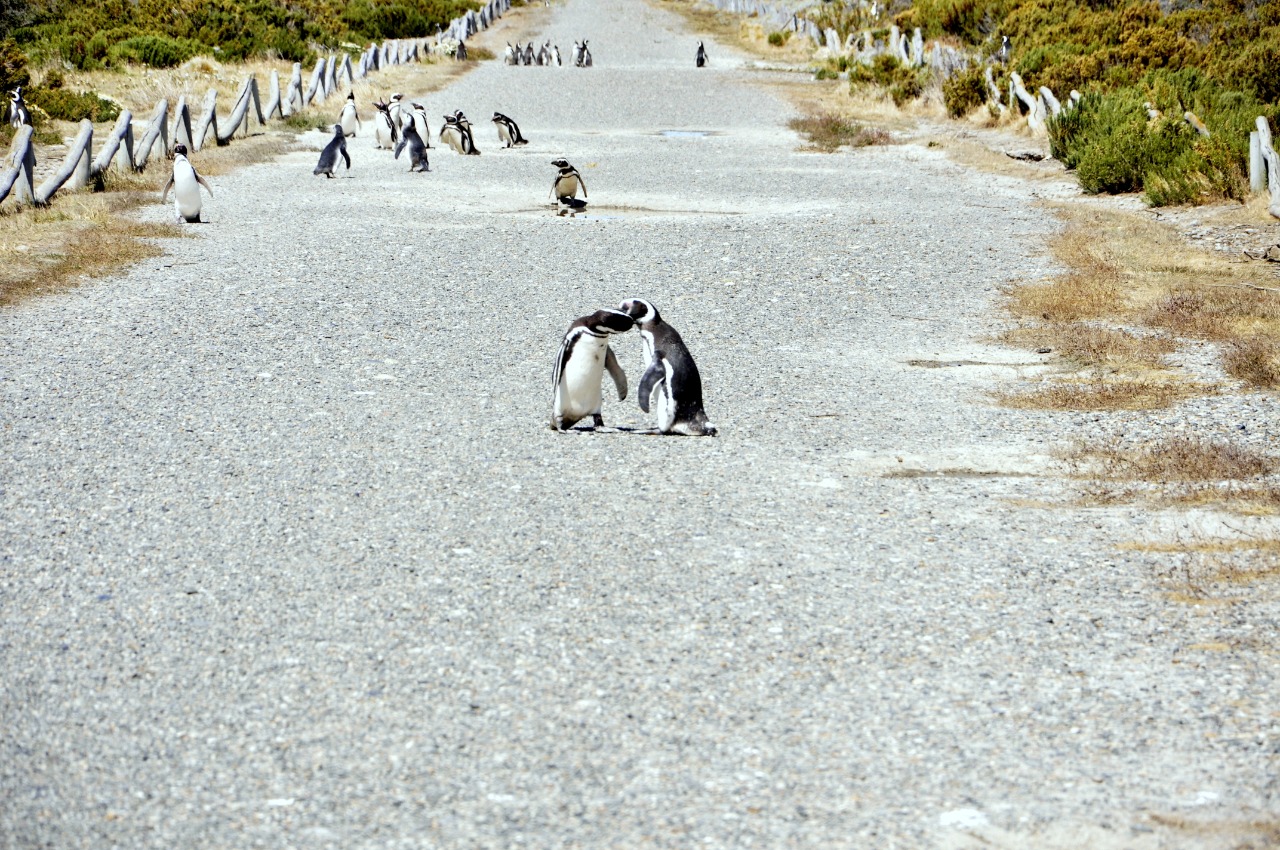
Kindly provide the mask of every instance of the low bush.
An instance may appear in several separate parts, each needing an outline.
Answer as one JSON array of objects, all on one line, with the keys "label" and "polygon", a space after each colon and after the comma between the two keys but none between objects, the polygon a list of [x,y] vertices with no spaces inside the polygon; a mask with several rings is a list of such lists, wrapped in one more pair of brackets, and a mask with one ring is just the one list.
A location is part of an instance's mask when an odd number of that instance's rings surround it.
[{"label": "low bush", "polygon": [[855,91],[869,85],[877,86],[886,90],[896,105],[900,106],[922,95],[929,71],[927,69],[907,66],[891,55],[883,53],[874,57],[870,64],[857,64],[850,66],[849,77],[851,90]]},{"label": "low bush", "polygon": [[141,35],[125,39],[110,47],[107,53],[113,64],[133,63],[158,68],[170,68],[181,64],[191,57],[203,53],[211,53],[211,49],[191,39],[179,39],[156,35]]},{"label": "low bush", "polygon": [[945,105],[949,115],[955,118],[959,118],[980,107],[988,100],[988,93],[983,70],[979,67],[971,67],[955,73],[943,83],[942,90]]},{"label": "low bush", "polygon": [[91,92],[76,92],[60,87],[47,88],[42,86],[30,89],[26,94],[27,102],[41,109],[52,119],[68,121],[79,121],[86,118],[96,123],[113,121],[120,115],[120,108],[116,103],[106,100]]}]

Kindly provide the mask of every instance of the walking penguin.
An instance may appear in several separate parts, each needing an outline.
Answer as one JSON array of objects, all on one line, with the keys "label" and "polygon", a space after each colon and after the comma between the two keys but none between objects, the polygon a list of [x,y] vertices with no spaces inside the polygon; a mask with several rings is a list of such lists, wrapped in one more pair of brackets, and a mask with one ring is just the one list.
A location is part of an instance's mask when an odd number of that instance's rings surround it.
[{"label": "walking penguin", "polygon": [[345,162],[347,170],[350,170],[351,164],[345,140],[345,131],[341,124],[333,125],[334,135],[322,151],[317,164],[313,171],[314,175],[324,174],[328,178],[332,178],[336,169],[339,154]]},{"label": "walking penguin", "polygon": [[213,196],[212,188],[196,171],[187,158],[187,147],[180,143],[174,146],[174,155],[173,172],[162,190],[162,204],[166,199],[171,188],[175,194],[175,207],[178,218],[189,223],[200,223],[201,199],[199,187],[202,186]]}]

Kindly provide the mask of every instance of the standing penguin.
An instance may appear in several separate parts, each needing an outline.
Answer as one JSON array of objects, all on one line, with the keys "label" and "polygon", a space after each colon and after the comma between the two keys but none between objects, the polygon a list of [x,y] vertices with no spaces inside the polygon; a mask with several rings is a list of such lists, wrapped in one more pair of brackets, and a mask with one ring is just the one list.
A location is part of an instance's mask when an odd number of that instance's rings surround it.
[{"label": "standing penguin", "polygon": [[593,428],[603,427],[602,408],[602,374],[607,370],[614,382],[620,400],[625,400],[627,392],[627,379],[608,343],[610,335],[628,332],[635,324],[628,314],[614,310],[601,310],[575,320],[566,331],[553,368],[553,408],[550,425],[553,429],[564,431],[586,416],[593,416]]},{"label": "standing penguin", "polygon": [[348,154],[345,140],[346,134],[341,124],[334,124],[334,135],[322,151],[317,164],[313,171],[314,175],[324,174],[328,178],[332,178],[336,169],[338,156],[341,155],[349,172],[351,165],[350,158]]},{"label": "standing penguin", "polygon": [[345,137],[354,137],[361,125],[358,115],[354,93],[350,92],[345,104],[342,109],[339,118],[339,123]]},{"label": "standing penguin", "polygon": [[[587,191],[583,179],[577,170],[564,159],[558,159],[550,163],[560,169],[553,181],[553,185],[550,193],[559,203],[576,210],[586,206]],[[580,187],[584,200],[579,200],[576,196]]]},{"label": "standing penguin", "polygon": [[468,57],[467,49],[464,41],[459,41],[456,50],[455,57],[457,61],[466,61]]},{"label": "standing penguin", "polygon": [[547,64],[553,64],[556,66],[562,66],[561,54],[558,45],[552,47],[551,54],[551,61]]},{"label": "standing penguin", "polygon": [[417,170],[423,172],[430,171],[426,147],[413,122],[410,122],[402,131],[400,140],[394,151],[394,158],[398,159],[401,152],[407,146],[409,150],[411,167],[410,172]]},{"label": "standing penguin", "polygon": [[444,115],[439,135],[439,140],[442,145],[447,145],[459,154],[465,154],[462,132],[455,117],[448,115]]},{"label": "standing penguin", "polygon": [[431,148],[430,140],[431,138],[429,126],[425,109],[420,103],[412,102],[412,113],[413,125],[424,144],[427,149]]},{"label": "standing penguin", "polygon": [[462,151],[465,155],[480,155],[480,151],[475,146],[473,133],[471,124],[461,110],[457,110],[454,115],[455,121],[460,133],[460,140]]},{"label": "standing penguin", "polygon": [[377,111],[374,117],[375,129],[375,147],[382,149],[392,149],[398,140],[398,131],[390,113],[390,104],[380,101],[373,104]]},{"label": "standing penguin", "polygon": [[11,102],[9,108],[9,119],[11,126],[15,129],[19,128],[25,124],[31,124],[31,118],[22,96],[22,86],[18,86],[10,92],[11,98]]},{"label": "standing penguin", "polygon": [[679,434],[693,436],[715,436],[718,430],[708,420],[703,407],[702,382],[693,358],[676,330],[663,321],[655,307],[643,299],[627,299],[618,309],[633,319],[644,340],[647,365],[638,389],[638,404],[647,414],[653,393],[658,393],[657,411],[658,431],[664,434]]},{"label": "standing penguin", "polygon": [[171,188],[175,193],[175,207],[178,218],[189,223],[200,223],[201,199],[198,187],[203,186],[213,196],[212,190],[208,183],[199,175],[186,157],[187,147],[180,143],[174,146],[174,155],[173,172],[162,190],[162,203],[167,200],[167,196]]},{"label": "standing penguin", "polygon": [[703,42],[699,40],[695,59],[696,67],[701,68],[706,66],[708,59]]},{"label": "standing penguin", "polygon": [[507,148],[518,145],[528,145],[528,140],[523,137],[518,126],[514,120],[500,113],[495,111],[492,120],[497,128],[500,139]]}]

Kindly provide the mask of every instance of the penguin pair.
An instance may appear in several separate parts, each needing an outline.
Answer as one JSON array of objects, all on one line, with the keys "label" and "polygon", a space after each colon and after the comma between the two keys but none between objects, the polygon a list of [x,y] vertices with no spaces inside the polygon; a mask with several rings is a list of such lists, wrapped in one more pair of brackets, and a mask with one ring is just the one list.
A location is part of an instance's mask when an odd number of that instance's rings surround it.
[{"label": "penguin pair", "polygon": [[495,111],[491,120],[496,125],[500,139],[504,143],[504,147],[509,148],[515,146],[528,144],[528,140],[522,136],[520,129],[514,120],[503,114]]},{"label": "penguin pair", "polygon": [[575,41],[574,46],[574,65],[577,67],[591,67],[593,63],[592,55],[587,45],[587,40],[583,39],[581,43]]},{"label": "penguin pair", "polygon": [[601,410],[603,373],[607,371],[615,384],[620,402],[627,396],[627,379],[609,345],[610,336],[638,327],[644,342],[646,367],[640,382],[638,403],[647,414],[656,398],[657,433],[696,436],[715,436],[717,431],[704,412],[701,379],[694,361],[678,332],[664,321],[651,303],[641,299],[626,299],[616,310],[605,309],[575,320],[565,334],[553,370],[553,410],[550,424],[553,429],[563,431],[590,415],[595,429],[604,427]]},{"label": "penguin pair", "polygon": [[459,109],[452,116],[448,115],[443,116],[445,122],[440,131],[440,140],[442,144],[447,144],[461,155],[480,155],[480,151],[475,146],[474,139],[470,122]]},{"label": "penguin pair", "polygon": [[[553,181],[550,196],[554,198],[565,208],[562,212],[569,210],[580,210],[586,206],[587,192],[584,181],[577,169],[563,159],[558,159],[550,163],[558,168],[558,172]],[[577,196],[580,187],[584,199],[579,200]]]},{"label": "penguin pair", "polygon": [[334,135],[322,151],[318,162],[313,171],[314,175],[324,174],[328,178],[333,178],[339,155],[344,160],[348,171],[352,167],[345,140],[347,135],[344,125],[340,123],[333,125]]},{"label": "penguin pair", "polygon": [[187,147],[180,143],[174,146],[174,160],[172,172],[162,191],[162,203],[166,201],[169,191],[173,190],[175,194],[175,208],[178,219],[190,223],[199,223],[202,205],[199,187],[202,186],[213,196],[212,188],[197,172],[187,158]]}]

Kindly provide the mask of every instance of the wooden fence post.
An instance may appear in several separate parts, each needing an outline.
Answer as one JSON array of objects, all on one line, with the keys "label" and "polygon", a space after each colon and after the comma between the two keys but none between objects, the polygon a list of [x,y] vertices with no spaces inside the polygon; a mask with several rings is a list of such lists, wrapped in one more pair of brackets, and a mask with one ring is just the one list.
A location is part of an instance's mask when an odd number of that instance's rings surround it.
[{"label": "wooden fence post", "polygon": [[35,192],[35,204],[46,205],[62,187],[69,184],[71,188],[82,188],[88,185],[90,166],[90,151],[92,143],[93,127],[91,120],[85,119],[80,122],[80,130],[69,149],[63,165],[54,175],[45,180]]},{"label": "wooden fence post", "polygon": [[163,99],[157,102],[156,108],[150,121],[135,152],[133,166],[135,171],[142,172],[145,168],[156,144],[160,143],[166,155],[168,151],[168,135],[166,123],[168,112],[168,101]]},{"label": "wooden fence post", "polygon": [[193,150],[198,151],[202,149],[211,129],[216,143],[218,139],[218,131],[216,111],[216,105],[217,93],[216,89],[210,89],[204,100],[203,112],[193,139],[194,145]]},{"label": "wooden fence post", "polygon": [[13,141],[10,154],[6,161],[9,167],[0,178],[0,202],[12,192],[20,204],[34,204],[32,176],[34,165],[34,153],[31,138],[34,129],[28,124],[24,124],[18,128]]},{"label": "wooden fence post", "polygon": [[123,147],[128,149],[128,168],[132,171],[132,149],[133,145],[132,130],[132,115],[127,109],[122,111],[112,131],[97,158],[93,160],[90,176],[96,180],[110,167],[118,151]]}]

